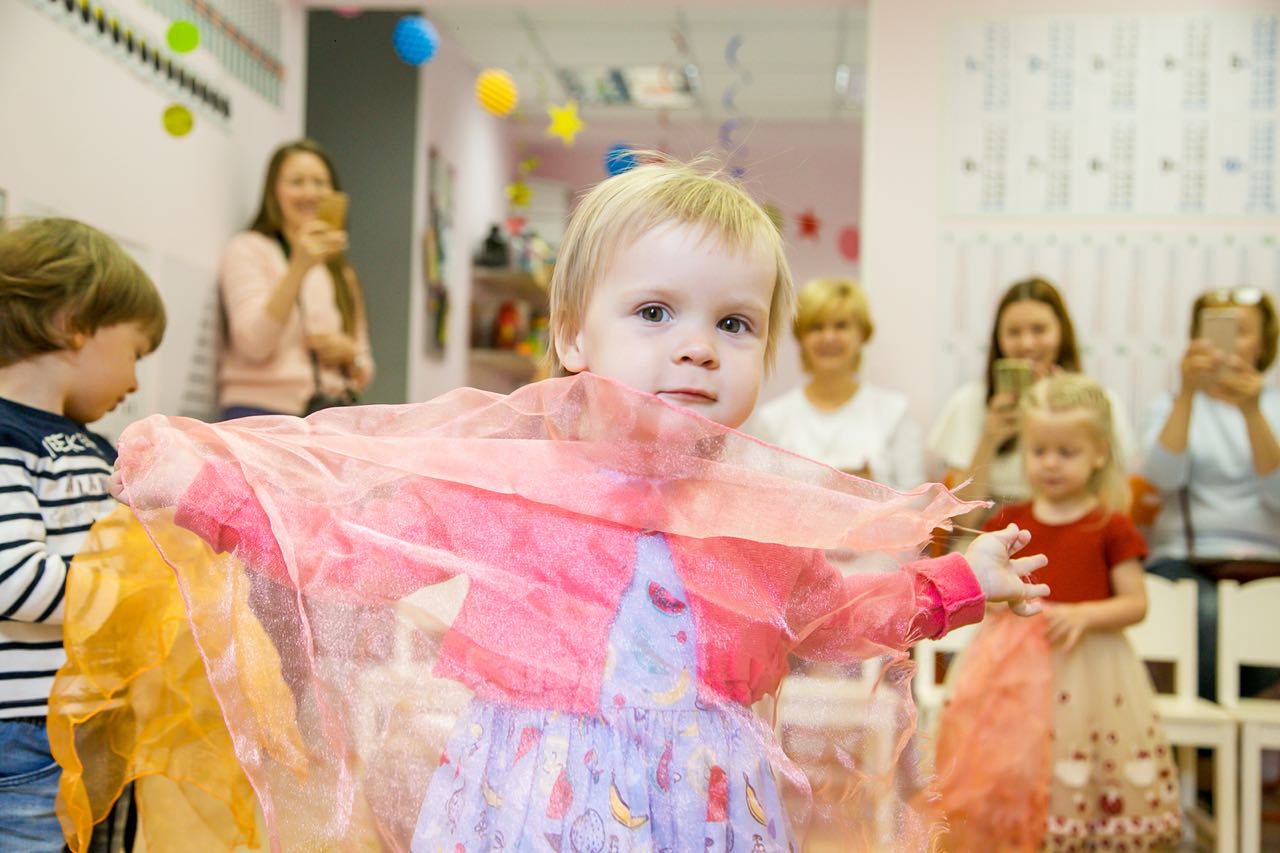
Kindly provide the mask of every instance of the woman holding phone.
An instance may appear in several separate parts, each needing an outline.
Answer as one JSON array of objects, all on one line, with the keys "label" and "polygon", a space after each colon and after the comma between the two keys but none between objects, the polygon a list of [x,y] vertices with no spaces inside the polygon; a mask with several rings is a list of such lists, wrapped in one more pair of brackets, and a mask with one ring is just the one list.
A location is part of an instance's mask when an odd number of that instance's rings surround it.
[{"label": "woman holding phone", "polygon": [[[1239,287],[1206,292],[1196,299],[1192,309],[1190,342],[1182,358],[1178,390],[1154,402],[1145,421],[1143,476],[1160,491],[1161,508],[1152,528],[1149,570],[1171,579],[1193,578],[1199,590],[1199,692],[1203,698],[1216,699],[1217,580],[1230,578],[1243,581],[1280,574],[1280,391],[1263,385],[1264,374],[1276,360],[1279,329],[1273,299],[1257,287]],[[1242,693],[1254,693],[1276,679],[1246,668],[1241,678]]]},{"label": "woman holding phone", "polygon": [[[998,503],[1023,502],[1031,497],[1016,439],[1021,426],[1019,396],[1033,381],[1060,371],[1079,372],[1080,360],[1073,324],[1063,298],[1055,286],[1043,278],[1031,278],[1011,284],[999,302],[991,332],[985,376],[954,391],[926,439],[926,448],[944,470],[945,481],[954,486],[969,482],[960,494],[967,499],[992,499]],[[1124,409],[1110,392],[1117,460],[1123,472],[1132,456],[1133,438],[1127,422],[1120,414]],[[965,526],[977,527],[986,513],[980,509],[957,520]]]},{"label": "woman holding phone", "polygon": [[219,399],[223,419],[263,414],[304,415],[315,409],[354,401],[372,378],[373,368],[365,308],[358,276],[347,260],[346,203],[330,158],[316,142],[304,139],[280,146],[269,160],[258,212],[248,229],[232,237],[221,258],[219,280],[224,336],[219,372]]}]

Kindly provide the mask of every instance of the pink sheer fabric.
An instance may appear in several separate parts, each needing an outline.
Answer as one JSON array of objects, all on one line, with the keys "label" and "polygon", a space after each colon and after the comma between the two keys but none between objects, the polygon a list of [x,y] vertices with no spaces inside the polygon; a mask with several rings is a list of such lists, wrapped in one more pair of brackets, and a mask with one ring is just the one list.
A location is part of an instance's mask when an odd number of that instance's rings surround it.
[{"label": "pink sheer fabric", "polygon": [[956,689],[948,700],[938,738],[936,770],[949,826],[947,849],[957,851],[988,849],[1005,853],[1033,853],[1042,849],[1049,803],[1048,790],[1052,756],[1051,727],[1052,650],[1047,638],[1045,618],[1019,618],[1003,607],[988,618],[947,679]]},{"label": "pink sheer fabric", "polygon": [[[777,689],[790,653],[833,662],[901,655],[909,641],[979,617],[982,599],[961,557],[914,563],[933,530],[971,507],[935,484],[904,495],[790,454],[603,378],[586,375],[537,383],[506,397],[464,389],[425,404],[329,410],[307,418],[258,418],[220,425],[156,416],[129,428],[120,440],[120,465],[128,497],[158,548],[176,568],[194,631],[242,766],[258,794],[273,842],[300,849],[372,845],[408,850],[434,772],[458,773],[445,746],[473,699],[487,709],[534,709],[550,720],[574,713],[582,726],[608,709],[614,625],[636,565],[637,541],[659,533],[683,592],[677,597],[650,583],[648,599],[660,612],[693,614],[691,711],[723,715],[760,755],[761,779],[775,779],[784,814],[771,814],[750,779],[744,789],[759,833],[738,843],[772,850],[802,845],[809,799],[806,783],[751,706]],[[869,845],[888,830],[897,850],[922,848],[933,825],[910,786],[897,786],[894,772],[915,721],[908,680],[895,664],[866,701],[840,715],[891,730],[889,760],[854,769],[865,779],[847,796],[846,849]],[[649,830],[611,796],[604,820],[590,807],[578,815],[562,754],[538,754],[551,770],[549,817],[564,818],[563,849],[633,848],[628,831]],[[669,742],[645,773],[666,792],[682,773],[709,825],[732,814],[717,798],[734,797],[739,780],[693,761],[671,775]],[[878,552],[904,570],[844,578],[821,557],[831,548]],[[273,669],[290,688],[277,702],[258,701],[246,693]],[[873,802],[895,825],[874,831],[864,819]],[[275,650],[240,641],[259,622]],[[705,849],[701,829],[677,848]],[[191,559],[192,530],[208,543]],[[489,806],[499,801],[489,780],[482,787]],[[521,761],[526,744],[516,737],[512,761]]]}]

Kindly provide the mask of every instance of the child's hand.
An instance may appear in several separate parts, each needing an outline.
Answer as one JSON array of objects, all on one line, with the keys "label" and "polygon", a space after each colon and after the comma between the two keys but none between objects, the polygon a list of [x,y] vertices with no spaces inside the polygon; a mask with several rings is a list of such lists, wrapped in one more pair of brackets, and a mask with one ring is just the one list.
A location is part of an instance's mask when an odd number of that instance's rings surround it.
[{"label": "child's hand", "polygon": [[1040,612],[1042,608],[1039,599],[1049,594],[1048,585],[1026,583],[1022,578],[1045,566],[1049,560],[1043,554],[1014,559],[1014,555],[1030,542],[1030,532],[1011,524],[1002,531],[982,534],[974,540],[966,551],[965,556],[987,599],[992,602],[1007,601],[1012,611],[1025,617]]},{"label": "child's hand", "polygon": [[131,505],[125,494],[122,472],[119,467],[115,467],[108,481],[107,488],[109,494],[118,502],[125,505]]},{"label": "child's hand", "polygon": [[1069,652],[1091,626],[1087,610],[1076,604],[1052,604],[1045,608],[1045,616],[1048,622],[1047,637],[1052,645],[1061,647],[1063,652]]}]

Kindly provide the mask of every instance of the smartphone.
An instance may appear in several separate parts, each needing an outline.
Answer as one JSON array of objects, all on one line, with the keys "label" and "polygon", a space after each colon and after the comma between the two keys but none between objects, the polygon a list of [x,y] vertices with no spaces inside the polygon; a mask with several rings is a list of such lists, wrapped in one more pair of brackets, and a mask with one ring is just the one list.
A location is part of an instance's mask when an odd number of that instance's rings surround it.
[{"label": "smartphone", "polygon": [[317,205],[317,218],[338,230],[344,230],[346,226],[346,219],[349,199],[347,194],[343,192],[334,192],[321,198]]},{"label": "smartphone", "polygon": [[1011,393],[1015,399],[1020,399],[1023,393],[1031,386],[1033,379],[1032,367],[1029,361],[1021,359],[1011,359],[1005,358],[996,360],[994,364],[994,390],[995,394]]},{"label": "smartphone", "polygon": [[1206,308],[1201,311],[1199,326],[1200,336],[1210,341],[1215,348],[1224,355],[1229,355],[1235,352],[1239,318],[1235,308]]}]

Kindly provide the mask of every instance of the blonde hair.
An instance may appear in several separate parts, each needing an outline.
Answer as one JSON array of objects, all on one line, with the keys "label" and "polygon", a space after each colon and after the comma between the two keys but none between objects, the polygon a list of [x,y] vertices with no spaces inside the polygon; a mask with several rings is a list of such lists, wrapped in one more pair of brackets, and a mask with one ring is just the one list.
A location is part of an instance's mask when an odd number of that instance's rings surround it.
[{"label": "blonde hair", "polygon": [[1131,498],[1126,478],[1117,461],[1111,402],[1104,389],[1094,381],[1079,373],[1062,372],[1038,381],[1024,395],[1022,406],[1024,412],[1051,415],[1082,413],[1087,415],[1087,424],[1095,440],[1107,448],[1106,461],[1092,475],[1088,487],[1107,511],[1124,513],[1128,512]]},{"label": "blonde hair", "polygon": [[766,368],[772,366],[781,329],[791,320],[794,304],[793,282],[780,235],[764,209],[705,156],[687,164],[659,153],[637,152],[641,165],[596,185],[581,199],[570,219],[560,246],[550,286],[550,323],[549,372],[553,377],[566,374],[557,352],[559,342],[569,340],[580,331],[591,294],[619,250],[657,226],[669,222],[700,227],[730,252],[743,252],[758,245],[772,254],[776,270],[765,350]]},{"label": "blonde hair", "polygon": [[7,366],[41,354],[69,348],[75,333],[93,335],[99,328],[130,322],[140,325],[149,340],[152,351],[160,344],[167,320],[160,294],[147,274],[113,239],[92,227],[68,218],[33,219],[10,230],[0,230],[0,366]]},{"label": "blonde hair", "polygon": [[[864,344],[871,340],[874,332],[874,325],[871,318],[869,303],[864,292],[855,280],[844,278],[816,278],[806,283],[798,292],[796,312],[792,331],[798,342],[819,324],[833,319],[848,318],[860,327]],[[802,346],[801,351],[802,364],[806,371],[813,369]],[[860,366],[862,354],[859,349],[851,368],[856,371]]]}]

